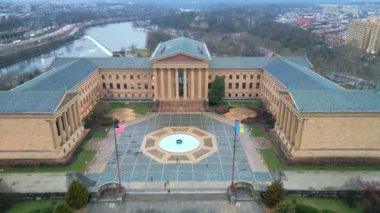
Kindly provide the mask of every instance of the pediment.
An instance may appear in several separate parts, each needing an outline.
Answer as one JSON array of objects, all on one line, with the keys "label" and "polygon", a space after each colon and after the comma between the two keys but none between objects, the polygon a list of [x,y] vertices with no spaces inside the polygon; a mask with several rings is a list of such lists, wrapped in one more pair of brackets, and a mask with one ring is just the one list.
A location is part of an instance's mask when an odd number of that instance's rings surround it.
[{"label": "pediment", "polygon": [[158,60],[156,61],[169,62],[200,62],[205,61],[205,60],[195,57],[192,56],[187,54],[181,53],[176,53],[178,54],[171,55]]}]

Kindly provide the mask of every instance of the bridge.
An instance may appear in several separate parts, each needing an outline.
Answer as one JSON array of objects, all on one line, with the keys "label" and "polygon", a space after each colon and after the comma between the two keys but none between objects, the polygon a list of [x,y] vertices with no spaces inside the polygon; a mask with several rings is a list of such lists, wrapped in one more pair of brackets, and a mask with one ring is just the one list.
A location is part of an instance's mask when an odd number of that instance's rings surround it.
[{"label": "bridge", "polygon": [[91,41],[100,49],[107,55],[112,57],[113,55],[112,51],[111,51],[105,47],[105,46],[100,43],[92,37],[89,35],[85,35],[83,36]]}]

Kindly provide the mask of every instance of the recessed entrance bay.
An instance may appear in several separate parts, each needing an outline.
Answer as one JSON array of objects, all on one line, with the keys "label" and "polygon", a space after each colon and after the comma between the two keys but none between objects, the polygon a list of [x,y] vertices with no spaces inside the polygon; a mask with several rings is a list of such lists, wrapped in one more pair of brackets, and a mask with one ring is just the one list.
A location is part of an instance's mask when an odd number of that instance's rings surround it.
[{"label": "recessed entrance bay", "polygon": [[[160,148],[168,152],[175,153],[183,153],[187,152],[192,151],[199,147],[200,143],[198,139],[195,137],[189,134],[181,133],[175,133],[177,134],[172,134],[164,137],[160,140],[159,145]],[[182,143],[178,143],[177,141],[182,141]]]}]

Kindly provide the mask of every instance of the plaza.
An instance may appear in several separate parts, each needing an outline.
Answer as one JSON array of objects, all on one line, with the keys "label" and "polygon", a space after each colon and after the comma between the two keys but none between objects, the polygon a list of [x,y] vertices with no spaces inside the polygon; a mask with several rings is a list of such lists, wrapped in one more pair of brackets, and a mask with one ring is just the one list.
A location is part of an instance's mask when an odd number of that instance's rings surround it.
[{"label": "plaza", "polygon": [[[220,121],[203,114],[160,114],[132,125],[127,126],[126,131],[117,137],[117,144],[119,153],[121,178],[124,187],[128,188],[130,183],[154,183],[150,186],[159,190],[164,190],[164,182],[169,181],[173,186],[177,181],[180,186],[181,183],[206,183],[210,184],[214,183],[221,187],[227,186],[231,183],[234,133],[234,126]],[[146,155],[141,152],[141,146],[145,135],[165,127],[195,127],[216,136],[217,148],[215,152],[198,162],[189,163],[179,162],[173,162],[161,163]],[[257,155],[249,154],[244,148],[241,140],[237,136],[236,147],[236,166],[235,181],[246,181],[252,183],[267,183],[272,181],[272,176],[263,163],[259,158],[253,159],[253,166],[249,162],[248,157],[252,158]],[[91,179],[96,182],[96,186],[100,186],[106,183],[117,182],[117,174],[116,153],[114,151],[102,173],[95,173],[86,175]],[[246,143],[253,143],[253,141],[243,141]],[[110,133],[107,137],[114,137]]]}]

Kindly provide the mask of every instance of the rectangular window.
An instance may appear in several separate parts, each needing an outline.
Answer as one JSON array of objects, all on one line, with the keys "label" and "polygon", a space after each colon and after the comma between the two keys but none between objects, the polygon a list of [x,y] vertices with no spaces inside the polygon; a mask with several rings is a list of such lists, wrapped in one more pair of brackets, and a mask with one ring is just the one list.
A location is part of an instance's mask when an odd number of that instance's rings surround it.
[{"label": "rectangular window", "polygon": [[116,75],[116,79],[119,79],[119,75]]},{"label": "rectangular window", "polygon": [[240,76],[238,75],[236,75],[236,79],[239,79]]},{"label": "rectangular window", "polygon": [[246,75],[243,75],[243,79],[245,80],[246,79]]},{"label": "rectangular window", "polygon": [[242,83],[242,89],[246,89],[246,83]]},{"label": "rectangular window", "polygon": [[106,89],[106,83],[103,83],[102,85],[103,89]]},{"label": "rectangular window", "polygon": [[112,75],[108,75],[108,79],[112,79]]},{"label": "rectangular window", "polygon": [[250,79],[253,79],[253,76],[255,75],[250,75]]},{"label": "rectangular window", "polygon": [[127,89],[127,85],[128,84],[124,83],[124,89]]},{"label": "rectangular window", "polygon": [[252,89],[253,87],[253,83],[249,83],[249,89]]},{"label": "rectangular window", "polygon": [[137,79],[140,79],[140,75],[137,75]]},{"label": "rectangular window", "polygon": [[110,83],[109,85],[110,89],[113,89],[113,83]]},{"label": "rectangular window", "polygon": [[138,89],[141,89],[141,83],[138,83],[137,86]]},{"label": "rectangular window", "polygon": [[102,74],[101,77],[104,81],[105,77],[104,74],[103,76]]},{"label": "rectangular window", "polygon": [[233,78],[232,75],[229,75],[229,79],[232,79]]},{"label": "rectangular window", "polygon": [[261,76],[259,75],[261,74],[257,75],[257,79],[260,79]]},{"label": "rectangular window", "polygon": [[126,75],[123,75],[123,79],[125,80],[126,79]]},{"label": "rectangular window", "polygon": [[260,87],[260,83],[256,83],[256,89],[259,89]]},{"label": "rectangular window", "polygon": [[116,85],[117,89],[120,89],[120,83],[117,83]]},{"label": "rectangular window", "polygon": [[132,80],[133,79],[133,75],[130,75],[130,79]]},{"label": "rectangular window", "polygon": [[149,88],[148,83],[144,83],[144,88],[147,89]]},{"label": "rectangular window", "polygon": [[134,84],[132,82],[130,85],[130,89],[134,89]]},{"label": "rectangular window", "polygon": [[229,83],[228,88],[231,89],[232,89],[232,83]]},{"label": "rectangular window", "polygon": [[239,89],[239,83],[235,83],[235,89]]},{"label": "rectangular window", "polygon": [[211,80],[212,76],[210,75],[209,74],[208,79]]}]

